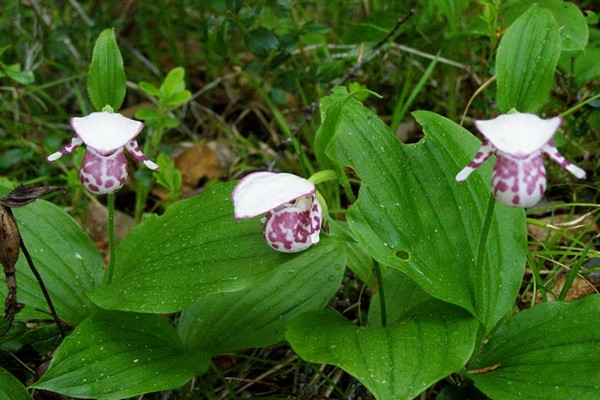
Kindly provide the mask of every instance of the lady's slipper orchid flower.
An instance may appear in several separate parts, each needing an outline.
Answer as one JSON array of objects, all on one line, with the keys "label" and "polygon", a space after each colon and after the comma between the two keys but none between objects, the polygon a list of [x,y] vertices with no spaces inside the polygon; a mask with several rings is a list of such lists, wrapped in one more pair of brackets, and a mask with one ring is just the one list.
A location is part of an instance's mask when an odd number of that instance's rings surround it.
[{"label": "lady's slipper orchid flower", "polygon": [[266,213],[265,217],[261,221],[263,225],[263,235],[268,244],[274,249],[281,252],[291,253],[300,252],[319,242],[319,237],[322,220],[322,209],[316,197],[316,186],[306,179],[287,173],[256,172],[244,177],[237,185],[232,194],[232,200],[234,207],[234,215],[236,220],[251,218]]},{"label": "lady's slipper orchid flower", "polygon": [[55,161],[63,155],[71,152],[83,143],[87,146],[79,173],[82,184],[91,192],[97,194],[105,194],[114,193],[122,187],[127,177],[127,161],[124,154],[124,147],[136,159],[142,162],[152,170],[157,170],[159,166],[144,156],[135,139],[144,127],[142,122],[129,119],[117,113],[107,112],[94,112],[84,117],[78,118],[71,118],[70,122],[75,132],[75,136],[68,145],[59,151],[47,157],[49,162]]},{"label": "lady's slipper orchid flower", "polygon": [[530,207],[539,202],[544,194],[546,186],[546,174],[542,159],[542,153],[580,179],[586,179],[586,172],[565,159],[558,151],[551,140],[563,120],[560,116],[545,120],[533,114],[523,113],[514,113],[500,116],[491,120],[475,121],[475,125],[485,138],[473,161],[456,175],[456,182],[462,182],[477,168],[483,164],[491,155],[496,154],[497,159],[494,166],[492,179],[493,193],[497,200],[504,204],[511,206]]}]

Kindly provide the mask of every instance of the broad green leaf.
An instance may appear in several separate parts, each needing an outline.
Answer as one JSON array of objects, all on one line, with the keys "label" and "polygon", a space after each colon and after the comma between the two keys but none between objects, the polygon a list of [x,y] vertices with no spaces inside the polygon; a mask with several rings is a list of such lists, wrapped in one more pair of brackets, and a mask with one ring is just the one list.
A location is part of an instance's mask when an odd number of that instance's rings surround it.
[{"label": "broad green leaf", "polygon": [[513,319],[499,328],[485,344],[480,354],[470,363],[471,377],[478,388],[495,400],[519,400],[523,399],[556,400],[570,399],[587,400],[597,399],[600,392],[600,369],[597,364],[600,357],[600,295],[594,294],[577,301],[544,303],[516,314]]},{"label": "broad green leaf", "polygon": [[339,287],[344,271],[345,257],[343,243],[323,238],[319,244],[301,253],[296,257],[276,267],[250,287],[236,292],[211,294],[184,310],[179,321],[178,329],[187,347],[194,351],[199,350],[216,354],[237,349],[268,346],[283,340],[283,334],[289,322],[295,317],[304,312],[322,309]]},{"label": "broad green leaf", "polygon": [[[38,200],[24,207],[13,209],[23,240],[47,288],[59,316],[67,322],[77,324],[91,314],[96,308],[87,297],[86,293],[97,288],[102,280],[102,258],[92,240],[68,214],[58,207],[44,200]],[[22,252],[16,266],[17,276],[18,300],[29,306],[43,310],[49,310],[40,288]],[[0,290],[3,297],[6,293],[6,284],[1,284]],[[3,188],[0,192],[7,193],[7,189]]]},{"label": "broad green leaf", "polygon": [[0,398],[4,399],[15,400],[32,400],[32,398],[29,394],[24,386],[20,381],[7,371],[0,366]]},{"label": "broad green leaf", "polygon": [[234,221],[231,195],[235,182],[214,185],[201,195],[172,204],[163,215],[150,217],[128,234],[117,249],[115,273],[112,284],[90,294],[91,299],[103,308],[156,313],[168,313],[180,311],[208,293],[226,292],[244,289],[255,282],[265,273],[295,256],[277,252],[266,244],[263,238],[259,218],[239,221]]},{"label": "broad green leaf", "polygon": [[98,38],[94,47],[92,61],[89,69],[87,87],[89,96],[93,106],[98,111],[102,110],[106,105],[110,105],[116,112],[120,107],[124,99],[126,91],[126,81],[122,57],[115,38],[114,29],[105,29]]},{"label": "broad green leaf", "polygon": [[323,363],[339,366],[354,376],[363,384],[380,400],[393,400],[412,399],[428,387],[449,374],[463,368],[474,348],[478,323],[464,311],[447,303],[435,301],[416,308],[413,313],[402,321],[383,327],[358,327],[339,315],[329,310],[303,314],[292,322],[286,334],[286,338],[300,357],[310,362]]},{"label": "broad green leaf", "polygon": [[102,311],[86,319],[75,331],[66,338],[54,356],[46,373],[32,387],[39,389],[44,389],[74,397],[112,399],[121,399],[146,393],[176,388],[181,386],[196,375],[205,372],[210,362],[208,355],[197,353],[193,355],[186,354],[175,329],[164,317],[157,315]]},{"label": "broad green leaf", "polygon": [[434,113],[421,111],[413,114],[424,130],[426,137],[416,144],[403,145],[374,114],[357,101],[339,92],[328,99],[329,103],[343,104],[342,110],[337,111],[338,124],[330,123],[336,130],[327,152],[330,159],[337,159],[340,164],[354,169],[362,182],[357,202],[352,205],[347,215],[348,223],[356,238],[373,258],[383,265],[387,265],[400,269],[433,296],[460,306],[473,313],[489,329],[511,310],[525,266],[526,248],[526,234],[523,210],[496,204],[482,265],[475,265],[485,216],[490,197],[491,162],[481,168],[464,183],[459,185],[455,181],[455,176],[471,159],[481,143],[460,126]]},{"label": "broad green leaf", "polygon": [[135,118],[141,120],[145,120],[154,119],[158,118],[158,113],[156,109],[152,108],[142,108],[137,111],[135,115]]},{"label": "broad green leaf", "polygon": [[534,4],[511,25],[503,37],[499,45],[496,56],[497,93],[496,98],[500,111],[505,113],[514,108],[521,112],[537,112],[548,100],[554,79],[554,75],[561,49],[560,27],[551,12]]},{"label": "broad green leaf", "polygon": [[542,8],[550,11],[560,26],[560,33],[562,37],[562,50],[582,50],[587,46],[589,31],[586,18],[576,4],[567,1],[557,0],[546,0],[542,1],[536,0],[514,0],[507,2],[506,9],[503,19],[504,24],[508,26],[513,23],[516,19],[530,8],[534,3]]},{"label": "broad green leaf", "polygon": [[382,314],[380,298],[380,292],[382,285],[383,289],[385,302],[386,316],[388,323],[392,323],[398,321],[408,314],[413,309],[421,304],[432,300],[432,296],[425,292],[415,281],[411,279],[405,274],[395,268],[384,266],[380,266],[382,273],[383,285],[377,284],[377,292],[373,293],[370,305],[369,304],[368,323],[369,326],[382,326]]}]

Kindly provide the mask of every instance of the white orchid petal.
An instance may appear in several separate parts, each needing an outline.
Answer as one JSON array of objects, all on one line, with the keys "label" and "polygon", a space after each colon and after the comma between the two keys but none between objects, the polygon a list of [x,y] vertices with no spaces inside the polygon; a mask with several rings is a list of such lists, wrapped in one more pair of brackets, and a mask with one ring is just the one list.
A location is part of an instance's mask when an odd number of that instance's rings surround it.
[{"label": "white orchid petal", "polygon": [[99,112],[95,112],[83,117],[76,118],[71,118],[71,124],[76,133],[83,141],[88,146],[94,149],[101,155],[106,155],[122,147],[139,134],[143,128],[144,124],[142,122],[133,120],[125,117],[117,113]]},{"label": "white orchid petal", "polygon": [[562,118],[559,116],[549,119],[543,119],[533,114],[523,113],[515,113],[511,114],[503,114],[494,119],[475,121],[475,125],[480,132],[499,150],[514,157],[525,157],[541,149],[553,136],[562,122]]},{"label": "white orchid petal", "polygon": [[245,177],[237,184],[232,194],[232,200],[234,207],[234,213],[235,219],[240,219],[251,218],[269,211],[285,203],[293,201],[301,197],[311,195],[316,192],[316,188],[313,183],[305,179],[289,173],[255,172]]}]

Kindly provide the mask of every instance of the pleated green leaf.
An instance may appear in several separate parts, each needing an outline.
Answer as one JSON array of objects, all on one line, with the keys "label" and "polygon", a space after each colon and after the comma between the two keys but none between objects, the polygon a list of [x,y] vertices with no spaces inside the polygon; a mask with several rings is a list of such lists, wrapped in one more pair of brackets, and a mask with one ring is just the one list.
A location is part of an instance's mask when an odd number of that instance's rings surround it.
[{"label": "pleated green leaf", "polygon": [[267,245],[262,236],[262,227],[258,217],[250,220],[234,221],[231,195],[235,182],[214,185],[201,195],[174,204],[161,216],[150,217],[128,234],[117,249],[115,274],[111,284],[103,287],[89,295],[95,303],[107,309],[156,313],[170,313],[182,310],[207,294],[240,290],[256,282],[266,273],[296,256],[275,251]]},{"label": "pleated green leaf", "polygon": [[186,354],[175,329],[164,317],[156,315],[101,311],[87,319],[70,335],[64,341],[56,353],[46,373],[32,387],[51,391],[79,398],[121,399],[146,393],[176,388],[182,386],[195,375],[203,373],[208,367],[210,359],[207,355],[198,353]]},{"label": "pleated green leaf", "polygon": [[300,357],[310,362],[336,365],[353,375],[363,384],[380,400],[393,400],[412,399],[429,386],[465,365],[474,347],[478,322],[462,310],[447,303],[436,301],[415,308],[415,313],[407,317],[402,321],[383,327],[357,327],[341,316],[329,310],[304,314],[293,321],[286,334],[286,338]]},{"label": "pleated green leaf", "polygon": [[489,330],[510,311],[519,287],[525,264],[526,250],[526,234],[523,210],[496,204],[481,266],[476,264],[477,254],[486,212],[490,197],[491,160],[471,176],[468,181],[459,185],[455,181],[455,175],[470,161],[481,143],[460,126],[434,113],[421,111],[413,114],[424,130],[426,137],[416,144],[403,145],[376,116],[359,102],[339,91],[328,99],[329,104],[342,104],[342,111],[336,111],[338,122],[330,121],[335,128],[334,137],[327,150],[329,158],[353,169],[362,181],[357,201],[347,212],[348,224],[354,235],[372,257],[382,264],[400,269],[431,295],[460,306],[477,316]]},{"label": "pleated green leaf", "polygon": [[97,40],[93,51],[93,55],[88,74],[88,79],[87,84],[88,94],[94,108],[98,111],[102,110],[106,105],[110,105],[115,111],[121,107],[126,93],[126,80],[122,57],[115,38],[114,29],[105,29],[100,35]]},{"label": "pleated green leaf", "polygon": [[32,400],[32,397],[28,393],[24,385],[20,381],[7,371],[0,366],[0,398],[4,399],[13,400]]},{"label": "pleated green leaf", "polygon": [[554,80],[554,74],[561,51],[561,44],[560,27],[553,16],[552,12],[534,4],[511,25],[501,40],[496,55],[497,94],[496,98],[498,106],[501,112],[505,113],[514,108],[518,111],[536,113],[548,100]]},{"label": "pleated green leaf", "polygon": [[263,347],[274,344],[283,340],[283,334],[288,323],[299,314],[310,311],[322,309],[338,289],[344,272],[345,256],[343,242],[323,238],[319,245],[301,253],[296,257],[275,268],[250,287],[236,292],[210,294],[182,312],[178,327],[181,336],[189,351],[201,351],[217,354],[243,348]]},{"label": "pleated green leaf", "polygon": [[519,313],[510,321],[495,331],[478,356],[470,363],[471,377],[479,389],[495,400],[562,400],[567,399],[590,400],[598,399],[600,391],[600,369],[597,364],[600,359],[600,295],[595,294],[578,301],[545,303]]},{"label": "pleated green leaf", "polygon": [[[97,309],[85,294],[97,288],[102,280],[102,258],[92,240],[68,214],[58,207],[44,200],[38,200],[24,207],[13,209],[21,235],[46,286],[60,318],[76,325]],[[50,311],[38,283],[21,252],[16,268],[18,301],[34,308]],[[1,284],[0,291],[3,297],[6,293],[6,286]],[[2,188],[2,197],[9,189]],[[46,318],[52,318],[47,313]]]}]

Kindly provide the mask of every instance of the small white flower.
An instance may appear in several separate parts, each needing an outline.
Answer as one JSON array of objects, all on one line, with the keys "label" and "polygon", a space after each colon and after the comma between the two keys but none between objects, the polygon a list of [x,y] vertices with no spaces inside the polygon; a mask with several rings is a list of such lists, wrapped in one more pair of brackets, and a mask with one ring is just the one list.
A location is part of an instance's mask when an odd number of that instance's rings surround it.
[{"label": "small white flower", "polygon": [[251,218],[266,213],[265,217],[261,221],[263,225],[263,235],[268,244],[275,250],[288,253],[295,253],[306,249],[319,242],[319,237],[322,220],[322,209],[316,198],[316,187],[309,181],[292,174],[284,173],[256,172],[245,177],[237,184],[232,194],[232,200],[234,207],[234,216],[236,220]]},{"label": "small white flower", "polygon": [[546,173],[542,158],[542,153],[580,179],[585,179],[586,175],[585,171],[566,160],[558,151],[551,140],[563,120],[560,116],[545,120],[533,114],[523,113],[504,114],[492,120],[475,121],[475,125],[485,138],[473,161],[457,174],[456,181],[461,183],[477,168],[483,164],[491,155],[496,154],[496,161],[493,172],[492,181],[493,193],[497,200],[504,204],[511,206],[530,207],[539,202],[544,194],[546,186]]},{"label": "small white flower", "polygon": [[127,177],[127,162],[123,149],[127,149],[130,154],[139,161],[143,162],[150,169],[157,170],[158,166],[143,155],[134,137],[140,133],[144,126],[142,122],[129,119],[117,113],[107,112],[95,112],[84,117],[70,119],[71,125],[75,131],[75,135],[68,145],[59,151],[47,157],[48,162],[55,161],[63,155],[69,153],[82,144],[87,146],[79,173],[82,183],[86,189],[96,194],[102,194],[113,193],[122,187]]}]

